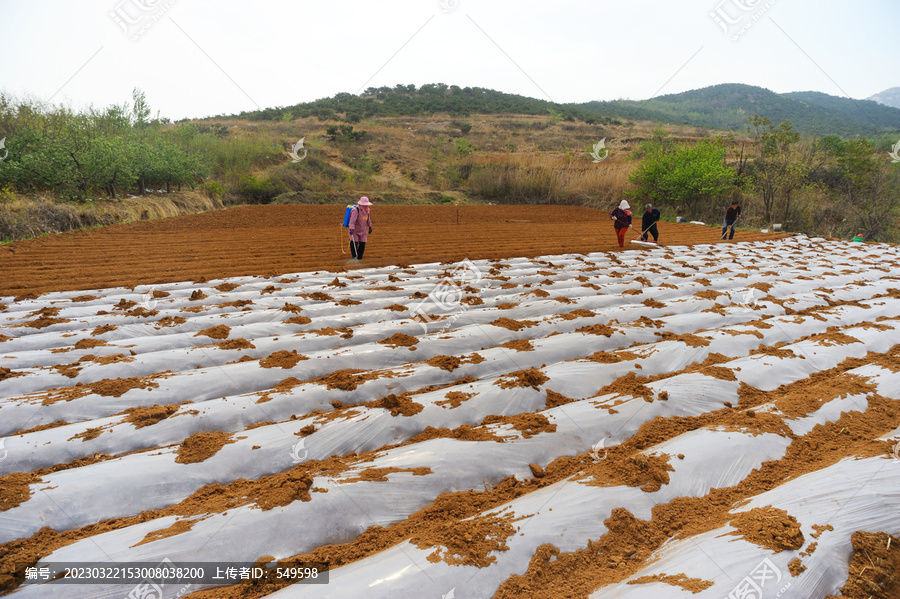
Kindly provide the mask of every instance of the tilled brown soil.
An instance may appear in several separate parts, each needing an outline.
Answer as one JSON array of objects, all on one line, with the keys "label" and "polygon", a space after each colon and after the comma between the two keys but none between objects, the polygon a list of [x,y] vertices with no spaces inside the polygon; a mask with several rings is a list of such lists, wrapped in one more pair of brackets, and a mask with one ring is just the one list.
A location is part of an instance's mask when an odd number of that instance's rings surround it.
[{"label": "tilled brown soil", "polygon": [[[361,263],[350,262],[346,229],[341,228],[344,206],[279,205],[275,206],[248,206],[160,220],[137,222],[44,237],[0,246],[0,296],[15,296],[52,291],[76,290],[253,275],[271,276],[284,273],[317,270],[343,270],[351,268],[484,258],[493,259],[618,250],[615,233],[607,212],[582,207],[554,206],[374,206],[372,212],[374,228]],[[661,245],[687,245],[720,242],[720,228],[659,222]],[[784,236],[738,231],[734,241],[750,241]],[[642,245],[626,242],[626,249],[641,249]],[[628,240],[638,237],[636,232],[629,231]]]}]

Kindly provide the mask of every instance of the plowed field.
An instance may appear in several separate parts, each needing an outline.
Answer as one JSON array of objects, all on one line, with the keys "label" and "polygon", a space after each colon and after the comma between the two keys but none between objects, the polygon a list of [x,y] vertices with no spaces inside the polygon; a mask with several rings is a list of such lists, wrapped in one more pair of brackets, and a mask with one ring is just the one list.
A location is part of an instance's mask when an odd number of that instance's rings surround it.
[{"label": "plowed field", "polygon": [[[350,267],[345,229],[340,228],[344,206],[293,206],[251,206],[155,221],[146,221],[45,237],[0,247],[0,295],[20,295],[32,292],[75,290],[252,275],[268,275],[320,269],[341,270]],[[372,213],[374,228],[362,265],[352,264],[353,268],[480,258],[492,259],[615,250],[618,246],[608,213],[579,207],[530,206],[374,206]],[[719,232],[716,228],[660,222],[660,238],[664,246],[719,242]],[[779,236],[738,232],[735,240],[747,241]],[[629,249],[641,247],[628,243]]]},{"label": "plowed field", "polygon": [[[340,251],[334,207],[263,207],[110,228],[15,244],[1,259],[7,291],[0,291],[0,594],[20,599],[326,599],[338,597],[376,599],[545,599],[897,598],[900,583],[900,247],[797,237],[719,244],[715,228],[662,224],[666,247],[617,250],[606,214],[573,208],[462,208],[427,208],[378,207],[370,255],[350,272]],[[55,577],[80,572],[80,583]]]}]

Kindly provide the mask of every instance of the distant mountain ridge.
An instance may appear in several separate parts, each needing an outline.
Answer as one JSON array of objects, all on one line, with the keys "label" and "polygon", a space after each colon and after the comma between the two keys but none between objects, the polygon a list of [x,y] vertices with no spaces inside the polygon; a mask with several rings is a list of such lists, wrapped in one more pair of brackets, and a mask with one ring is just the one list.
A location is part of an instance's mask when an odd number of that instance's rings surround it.
[{"label": "distant mountain ridge", "polygon": [[[790,120],[795,130],[802,133],[833,134],[842,136],[877,135],[900,132],[900,108],[886,105],[882,100],[857,100],[811,91],[779,94],[765,88],[741,84],[721,84],[676,94],[665,95],[643,101],[623,100],[562,104],[481,88],[463,88],[439,83],[420,86],[403,85],[367,89],[360,95],[345,93],[309,102],[242,113],[236,116],[252,120],[270,120],[314,116],[324,120],[343,120],[354,122],[373,116],[417,116],[439,114],[464,117],[469,114],[541,114],[569,120],[578,119],[590,123],[613,123],[621,119],[650,121],[740,132],[746,132],[747,118],[755,114],[768,118],[774,123]],[[888,92],[896,91],[900,101],[900,87],[877,95],[888,100],[893,97]]]},{"label": "distant mountain ridge", "polygon": [[870,96],[867,100],[874,101],[887,106],[900,109],[900,87],[894,87]]},{"label": "distant mountain ridge", "polygon": [[868,135],[900,131],[900,109],[885,106],[870,100],[857,100],[839,97],[819,92],[795,92],[779,94],[764,88],[740,84],[722,84],[686,92],[661,96],[645,101],[633,101],[591,102],[581,105],[585,110],[605,112],[634,119],[652,120],[734,131],[745,131],[748,117],[757,114],[769,118],[775,123],[789,119],[795,130],[806,133],[835,134],[843,136]]}]

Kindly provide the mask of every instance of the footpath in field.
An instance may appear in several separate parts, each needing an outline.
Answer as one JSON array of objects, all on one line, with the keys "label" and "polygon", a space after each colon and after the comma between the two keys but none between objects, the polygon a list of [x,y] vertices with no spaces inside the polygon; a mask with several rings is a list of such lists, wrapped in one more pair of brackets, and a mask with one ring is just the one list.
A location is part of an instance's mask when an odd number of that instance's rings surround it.
[{"label": "footpath in field", "polygon": [[16,597],[126,597],[135,584],[58,584],[27,578],[24,569],[68,562],[270,564],[277,559],[329,565],[328,585],[272,583],[166,585],[166,598],[188,590],[194,597],[704,597],[745,596],[748,589],[784,597],[866,596],[875,587],[887,597],[896,590],[900,537],[900,254],[897,247],[794,238],[738,243],[362,268],[349,272],[310,272],[46,293],[34,298],[0,297],[0,587]]},{"label": "footpath in field", "polygon": [[[354,268],[460,260],[474,257],[494,259],[617,250],[614,231],[607,212],[578,207],[546,206],[374,206],[373,211],[374,230],[362,265],[349,263],[346,230],[341,228],[344,206],[285,205],[281,206],[249,206],[170,219],[132,223],[45,237],[0,247],[0,295],[22,296],[36,293],[186,281],[198,281],[245,275],[271,275],[320,269],[338,271]],[[717,242],[719,230],[709,227],[660,223],[661,240],[667,245]],[[746,241],[774,237],[766,234],[739,232],[736,239]]]}]

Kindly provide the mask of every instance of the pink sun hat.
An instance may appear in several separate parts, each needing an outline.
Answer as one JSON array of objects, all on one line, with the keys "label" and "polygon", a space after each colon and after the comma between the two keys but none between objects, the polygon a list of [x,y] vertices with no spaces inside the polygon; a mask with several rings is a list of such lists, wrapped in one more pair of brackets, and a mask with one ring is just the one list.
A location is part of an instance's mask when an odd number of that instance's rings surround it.
[{"label": "pink sun hat", "polygon": [[372,205],[368,198],[364,196],[362,197],[361,197],[357,205],[368,206]]}]

